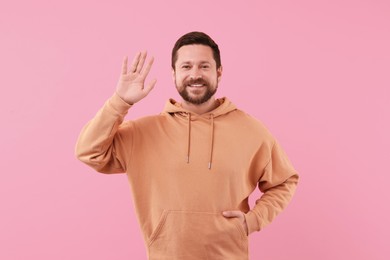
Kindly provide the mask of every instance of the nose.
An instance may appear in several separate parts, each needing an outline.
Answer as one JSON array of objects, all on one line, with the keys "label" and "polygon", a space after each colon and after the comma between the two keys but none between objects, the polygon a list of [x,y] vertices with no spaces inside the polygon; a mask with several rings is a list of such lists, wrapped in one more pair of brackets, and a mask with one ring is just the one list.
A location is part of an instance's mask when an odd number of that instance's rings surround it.
[{"label": "nose", "polygon": [[203,78],[202,77],[202,75],[196,75],[198,76],[191,75],[190,78],[190,79],[194,80]]},{"label": "nose", "polygon": [[199,79],[203,78],[202,77],[202,76],[199,69],[195,68],[191,71],[190,79],[194,80]]}]

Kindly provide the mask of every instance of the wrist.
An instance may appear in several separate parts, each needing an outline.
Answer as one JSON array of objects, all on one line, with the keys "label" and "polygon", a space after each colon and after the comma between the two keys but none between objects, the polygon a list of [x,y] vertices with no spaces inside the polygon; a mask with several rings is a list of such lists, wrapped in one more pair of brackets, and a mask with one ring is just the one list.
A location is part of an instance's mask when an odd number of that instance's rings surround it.
[{"label": "wrist", "polygon": [[122,95],[117,91],[115,91],[115,95],[122,100],[122,101],[131,106],[135,104],[135,102],[132,102],[124,99]]},{"label": "wrist", "polygon": [[132,105],[132,104],[127,103],[124,99],[119,96],[117,92],[115,92],[111,98],[109,100],[110,105],[113,109],[121,114],[126,114],[129,109]]}]

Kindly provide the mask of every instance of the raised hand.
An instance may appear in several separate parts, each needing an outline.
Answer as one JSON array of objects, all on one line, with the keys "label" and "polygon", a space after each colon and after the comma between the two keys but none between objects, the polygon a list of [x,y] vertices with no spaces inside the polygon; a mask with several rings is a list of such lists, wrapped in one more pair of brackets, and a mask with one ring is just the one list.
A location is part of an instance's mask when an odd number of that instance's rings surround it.
[{"label": "raised hand", "polygon": [[134,104],[142,99],[148,95],[155,85],[157,80],[155,79],[151,81],[145,86],[145,80],[150,70],[154,60],[152,57],[146,64],[144,68],[144,66],[147,55],[147,52],[139,52],[134,58],[130,66],[129,72],[127,64],[128,62],[128,57],[126,56],[123,61],[121,74],[116,88],[116,93],[125,101],[130,104]]}]

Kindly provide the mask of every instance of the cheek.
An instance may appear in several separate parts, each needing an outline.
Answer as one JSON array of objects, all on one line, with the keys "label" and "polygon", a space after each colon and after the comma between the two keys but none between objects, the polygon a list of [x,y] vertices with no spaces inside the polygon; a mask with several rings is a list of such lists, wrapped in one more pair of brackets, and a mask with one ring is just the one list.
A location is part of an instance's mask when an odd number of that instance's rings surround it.
[{"label": "cheek", "polygon": [[181,78],[177,76],[174,78],[174,80],[176,85],[181,85],[182,81],[181,83]]},{"label": "cheek", "polygon": [[184,74],[176,74],[175,78],[176,82],[180,84],[186,79],[186,75]]},{"label": "cheek", "polygon": [[209,79],[214,82],[218,83],[220,79],[220,76],[219,78],[217,74],[212,74],[214,75],[210,75]]},{"label": "cheek", "polygon": [[182,88],[183,84],[183,78],[179,75],[175,75],[173,78],[174,83],[177,89]]}]

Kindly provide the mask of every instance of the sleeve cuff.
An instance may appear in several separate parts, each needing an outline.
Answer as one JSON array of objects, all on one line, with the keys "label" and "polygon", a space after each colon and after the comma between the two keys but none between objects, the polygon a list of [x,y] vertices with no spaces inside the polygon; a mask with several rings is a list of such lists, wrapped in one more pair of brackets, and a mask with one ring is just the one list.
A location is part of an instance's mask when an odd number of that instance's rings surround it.
[{"label": "sleeve cuff", "polygon": [[249,212],[245,214],[245,218],[248,228],[248,235],[256,231],[258,231],[260,230],[260,226],[258,221],[258,217],[255,215],[257,214],[252,211],[249,211]]},{"label": "sleeve cuff", "polygon": [[120,114],[125,115],[132,106],[119,97],[119,95],[115,92],[111,97],[109,100],[109,103],[110,107]]}]

